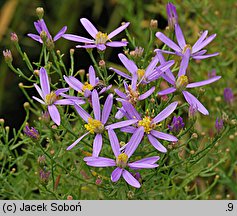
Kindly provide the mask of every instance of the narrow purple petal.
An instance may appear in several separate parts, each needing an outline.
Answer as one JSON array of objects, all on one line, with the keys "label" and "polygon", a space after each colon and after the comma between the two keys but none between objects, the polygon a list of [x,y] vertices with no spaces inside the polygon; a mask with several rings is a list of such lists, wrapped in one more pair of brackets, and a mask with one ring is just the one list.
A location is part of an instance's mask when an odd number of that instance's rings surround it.
[{"label": "narrow purple petal", "polygon": [[86,30],[95,40],[96,37],[96,33],[97,35],[98,31],[95,27],[89,20],[85,18],[81,18],[80,21]]},{"label": "narrow purple petal", "polygon": [[197,52],[193,54],[192,53],[192,58],[196,56],[200,56],[204,55],[207,51],[208,50],[202,50]]},{"label": "narrow purple petal", "polygon": [[128,126],[121,128],[120,131],[127,133],[134,133],[135,132],[137,128],[132,126]]},{"label": "narrow purple petal", "polygon": [[198,87],[202,86],[207,85],[216,81],[220,79],[221,77],[222,76],[218,76],[202,81],[188,84],[186,87],[187,88],[191,88]]},{"label": "narrow purple petal", "polygon": [[43,29],[41,28],[40,21],[36,21],[38,22],[34,22],[34,25],[38,33],[40,34]]},{"label": "narrow purple petal", "polygon": [[96,78],[95,71],[92,65],[91,67],[90,65],[89,70],[89,81],[92,86],[95,86],[96,84]]},{"label": "narrow purple petal", "polygon": [[95,43],[95,41],[87,38],[71,34],[66,34],[62,35],[62,37],[68,40],[77,42],[86,43]]},{"label": "narrow purple petal", "polygon": [[135,91],[137,87],[137,83],[138,77],[137,73],[136,73],[132,75],[132,79],[131,84],[132,90],[134,90]]},{"label": "narrow purple petal", "polygon": [[66,82],[67,82],[70,87],[77,91],[82,91],[83,85],[79,80],[72,76],[68,77],[67,78],[64,74],[64,78]]},{"label": "narrow purple petal", "polygon": [[46,103],[42,100],[34,96],[32,98],[38,101],[39,103],[44,104]]},{"label": "narrow purple petal", "polygon": [[129,72],[133,74],[137,72],[138,69],[136,65],[133,61],[128,59],[124,54],[121,53],[119,54],[118,55],[119,58],[123,64],[127,69]]},{"label": "narrow purple petal", "polygon": [[198,56],[197,54],[197,56],[193,56],[193,59],[199,60],[208,58],[213,57],[219,55],[219,54],[217,51],[216,53],[205,55]]},{"label": "narrow purple petal", "polygon": [[151,130],[150,134],[157,138],[165,140],[175,142],[179,140],[175,137],[175,136],[161,132],[155,130]]},{"label": "narrow purple petal", "polygon": [[185,47],[186,43],[183,33],[179,25],[180,24],[175,24],[175,32],[177,41],[179,45],[182,49]]},{"label": "narrow purple petal", "polygon": [[40,82],[42,93],[44,97],[44,99],[46,95],[50,93],[50,86],[47,72],[43,67],[41,68],[40,69],[40,75],[39,73],[40,78]]},{"label": "narrow purple petal", "polygon": [[99,93],[99,95],[102,94],[107,91],[113,86],[111,85],[110,85],[106,87],[103,87]]},{"label": "narrow purple petal", "polygon": [[119,122],[109,125],[108,124],[105,128],[108,130],[109,129],[116,129],[124,127],[137,123],[139,121],[136,119],[130,119],[132,120],[127,120]]},{"label": "narrow purple petal", "polygon": [[198,51],[205,47],[206,46],[213,40],[214,40],[214,39],[216,36],[216,34],[214,34],[212,35],[207,38],[197,46],[195,48],[193,51],[193,53]]},{"label": "narrow purple petal", "polygon": [[124,99],[126,99],[126,94],[117,89],[114,89],[115,93],[120,97]]},{"label": "narrow purple petal", "polygon": [[118,167],[112,172],[111,177],[111,181],[113,182],[117,182],[120,178],[123,172],[123,168],[122,170],[120,167]]},{"label": "narrow purple petal", "polygon": [[158,95],[162,95],[160,96],[164,95],[167,95],[172,93],[176,91],[176,88],[175,87],[171,87],[169,88],[168,88],[159,92],[158,91]]},{"label": "narrow purple petal", "polygon": [[43,43],[43,42],[40,36],[38,35],[29,33],[29,34],[26,35],[28,36],[34,40],[39,42],[42,43]]},{"label": "narrow purple petal", "polygon": [[155,168],[159,166],[157,164],[153,164],[141,163],[128,163],[128,165],[131,169],[135,169],[133,168],[137,169],[150,168]]},{"label": "narrow purple petal", "polygon": [[113,94],[109,94],[104,104],[103,110],[102,112],[102,116],[101,120],[102,124],[105,124],[107,121],[111,112],[112,107],[113,103]]},{"label": "narrow purple petal", "polygon": [[152,122],[156,124],[157,123],[162,121],[168,117],[169,115],[173,113],[173,112],[176,108],[178,104],[178,102],[174,102],[172,103],[157,115],[152,121]]},{"label": "narrow purple petal", "polygon": [[92,105],[95,119],[100,121],[101,119],[101,114],[100,103],[98,93],[95,89],[92,91]]},{"label": "narrow purple petal", "polygon": [[89,132],[86,133],[82,136],[80,137],[68,147],[67,148],[66,150],[70,150],[78,144],[85,136],[89,134]]},{"label": "narrow purple petal", "polygon": [[52,39],[52,38],[46,25],[45,21],[42,19],[41,18],[38,22],[40,25],[42,30],[46,32],[48,38]]},{"label": "narrow purple petal", "polygon": [[112,70],[118,74],[118,75],[130,80],[132,79],[131,76],[127,75],[126,73],[122,72],[121,71],[116,69],[112,67],[108,68],[111,70]]},{"label": "narrow purple petal", "polygon": [[208,110],[204,107],[198,99],[190,93],[186,91],[182,91],[183,94],[186,100],[190,105],[191,106],[197,107],[198,111],[199,111],[203,114],[205,115],[209,115],[209,114]]},{"label": "narrow purple petal", "polygon": [[62,99],[55,101],[54,104],[57,105],[73,105],[76,103],[72,100],[68,99]]},{"label": "narrow purple petal", "polygon": [[133,105],[126,101],[121,101],[125,110],[128,114],[130,118],[130,119],[134,119],[141,120],[142,119],[140,115],[137,111],[133,106]]},{"label": "narrow purple petal", "polygon": [[80,105],[75,104],[74,106],[76,110],[81,117],[83,120],[84,118],[84,121],[88,122],[88,118],[92,118],[91,117]]},{"label": "narrow purple petal", "polygon": [[180,64],[180,68],[178,73],[178,77],[182,75],[185,75],[186,73],[186,72],[188,65],[191,53],[191,50],[188,48],[184,54],[182,58],[182,60]]},{"label": "narrow purple petal", "polygon": [[[94,157],[94,159],[90,159],[86,160],[88,159],[86,158],[83,159],[85,160],[87,165],[95,167],[109,167],[116,166],[116,162],[112,159],[100,157]],[[93,158],[92,156],[91,158]]]},{"label": "narrow purple petal", "polygon": [[125,149],[125,152],[128,156],[129,159],[131,156],[137,148],[141,141],[144,135],[144,127],[139,127],[134,133],[131,138],[129,142],[128,141],[127,145]]},{"label": "narrow purple petal", "polygon": [[154,85],[152,88],[144,93],[138,97],[138,100],[143,100],[150,96],[155,90],[155,89]]},{"label": "narrow purple petal", "polygon": [[84,92],[84,97],[87,98],[91,96],[92,92],[90,90],[86,89]]},{"label": "narrow purple petal", "polygon": [[154,71],[154,69],[158,63],[159,61],[158,57],[156,56],[155,56],[150,63],[146,69],[145,74],[146,78],[147,77]]},{"label": "narrow purple petal", "polygon": [[159,151],[163,153],[166,153],[167,151],[167,149],[153,136],[149,134],[147,135],[148,137],[148,139],[153,146]]},{"label": "narrow purple petal", "polygon": [[193,46],[192,49],[192,53],[196,53],[198,50],[197,49],[199,46],[203,41],[206,37],[208,33],[208,32],[209,31],[205,30],[200,37]]},{"label": "narrow purple petal", "polygon": [[99,154],[102,148],[102,135],[100,134],[96,134],[93,144],[93,152],[92,156],[94,157],[98,157]]},{"label": "narrow purple petal", "polygon": [[54,105],[49,105],[48,108],[49,113],[52,120],[58,125],[60,125],[60,121],[61,121],[59,112],[56,106]]},{"label": "narrow purple petal", "polygon": [[134,162],[132,163],[142,163],[153,164],[157,162],[160,158],[159,156],[154,156],[152,157],[145,158]]},{"label": "narrow purple petal", "polygon": [[59,88],[61,89],[57,89],[55,92],[55,93],[57,96],[61,95],[61,94],[66,92],[69,91],[69,88]]},{"label": "narrow purple petal", "polygon": [[117,119],[120,119],[124,117],[124,112],[126,111],[121,111],[121,109],[119,109],[115,115],[116,120]]},{"label": "narrow purple petal", "polygon": [[34,84],[34,86],[39,94],[44,101],[44,97],[42,91],[38,85],[36,84]]},{"label": "narrow purple petal", "polygon": [[119,150],[120,148],[119,141],[115,133],[112,129],[109,129],[108,132],[110,142],[113,152],[116,157],[120,154],[120,150]]},{"label": "narrow purple petal", "polygon": [[119,27],[110,33],[108,36],[109,39],[113,38],[115,36],[121,32],[128,27],[130,23],[128,22],[123,25]]},{"label": "narrow purple petal", "polygon": [[89,44],[87,45],[77,45],[76,48],[85,48],[86,49],[91,48],[95,48],[98,46],[95,44]]},{"label": "narrow purple petal", "polygon": [[[176,52],[170,51],[160,49],[156,49],[153,51],[157,52],[166,53],[166,54],[170,54],[174,55],[178,53]],[[182,51],[177,52],[180,53]]]},{"label": "narrow purple petal", "polygon": [[141,186],[139,182],[126,170],[123,170],[122,175],[126,182],[130,185],[136,188],[140,188]]},{"label": "narrow purple petal", "polygon": [[178,46],[170,39],[162,33],[161,32],[157,32],[156,35],[157,38],[159,39],[168,46],[172,49],[177,52],[182,52],[182,51],[179,46]]},{"label": "narrow purple petal", "polygon": [[98,44],[96,45],[97,49],[99,49],[100,51],[104,51],[106,48],[105,44]]},{"label": "narrow purple petal", "polygon": [[106,42],[106,45],[110,47],[120,47],[127,46],[128,42],[124,41],[114,41],[110,42]]},{"label": "narrow purple petal", "polygon": [[67,26],[64,26],[55,36],[53,39],[55,41],[56,41],[60,38],[61,38],[64,33],[66,32],[67,28]]}]

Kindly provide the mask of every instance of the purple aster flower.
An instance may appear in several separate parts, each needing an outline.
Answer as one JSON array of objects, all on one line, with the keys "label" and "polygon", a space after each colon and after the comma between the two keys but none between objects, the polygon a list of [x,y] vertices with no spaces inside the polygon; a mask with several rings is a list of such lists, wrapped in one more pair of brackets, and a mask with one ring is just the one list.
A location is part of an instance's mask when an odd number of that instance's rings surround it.
[{"label": "purple aster flower", "polygon": [[176,23],[177,25],[178,23],[178,17],[177,13],[176,8],[173,4],[169,2],[166,6],[166,9],[168,17],[168,24],[171,29],[173,29]]},{"label": "purple aster flower", "polygon": [[123,77],[132,81],[132,86],[133,84],[134,86],[138,79],[139,83],[137,84],[144,83],[142,84],[148,83],[157,79],[161,76],[161,74],[174,64],[174,62],[173,60],[165,62],[165,63],[157,67],[156,67],[159,61],[159,60],[156,55],[146,69],[139,69],[133,61],[127,58],[124,54],[120,53],[118,56],[121,61],[125,67],[131,74],[131,76],[119,70],[112,67],[108,68],[110,69],[117,73],[118,75]]},{"label": "purple aster flower", "polygon": [[175,133],[178,133],[185,125],[181,116],[175,117],[177,116],[174,116],[171,124],[169,125],[168,126],[169,130]]},{"label": "purple aster flower", "polygon": [[234,95],[231,88],[225,88],[224,91],[224,100],[229,104],[231,104],[234,100]]},{"label": "purple aster flower", "polygon": [[[82,95],[87,98],[88,97],[90,97],[93,89],[100,85],[100,82],[98,77],[96,77],[95,71],[92,65],[91,67],[90,65],[89,70],[89,82],[82,83],[77,79],[75,77],[71,76],[68,77],[64,76],[65,81],[67,82],[69,86]],[[101,90],[100,89],[99,94],[101,94],[110,89],[112,85],[107,86],[103,86]],[[68,96],[65,95],[64,96],[68,98]],[[73,96],[69,96],[71,99],[72,97]]]},{"label": "purple aster flower", "polygon": [[217,133],[221,133],[220,132],[223,128],[223,119],[218,120],[220,119],[218,118],[217,118],[215,123],[215,127],[217,131]]},{"label": "purple aster flower", "polygon": [[42,169],[40,169],[39,173],[40,181],[43,183],[47,183],[49,179],[51,173],[49,172],[51,171],[46,171],[46,169],[44,168]]},{"label": "purple aster flower", "polygon": [[[121,131],[128,133],[135,133],[138,129],[143,128],[144,128],[145,135],[147,135],[149,142],[159,151],[163,153],[167,153],[167,149],[156,139],[160,139],[175,142],[178,140],[175,136],[161,132],[157,131],[156,128],[159,127],[159,123],[168,117],[176,108],[178,104],[178,102],[174,102],[172,103],[162,111],[154,118],[152,118],[149,116],[145,116],[142,118],[141,116],[133,106],[128,102],[124,100],[121,100],[123,107],[126,112],[125,115],[128,119],[132,119],[136,121],[136,127],[132,126],[128,126],[124,127],[121,128]],[[127,146],[123,146],[124,149]]]},{"label": "purple aster flower", "polygon": [[[203,106],[197,98],[187,91],[185,89],[198,87],[207,85],[208,84],[212,83],[220,79],[222,77],[220,76],[216,76],[206,80],[198,82],[193,83],[189,83],[188,78],[185,74],[186,74],[186,70],[188,65],[188,61],[186,61],[188,57],[189,56],[184,56],[184,59],[183,64],[181,63],[177,78],[176,80],[172,74],[168,71],[166,71],[166,74],[170,74],[169,79],[165,79],[173,86],[159,92],[158,91],[158,95],[166,95],[172,93],[176,91],[181,91],[189,105],[196,109],[200,112],[205,115],[209,114],[208,110]],[[189,52],[189,48],[188,51],[186,52]]]},{"label": "purple aster flower", "polygon": [[75,47],[80,48],[96,48],[102,51],[106,49],[106,46],[113,47],[121,47],[126,46],[128,42],[124,41],[111,41],[112,38],[127,28],[130,23],[128,22],[116,29],[107,35],[107,33],[101,33],[103,32],[97,30],[93,24],[87,19],[85,18],[81,18],[80,21],[86,30],[92,37],[94,39],[90,39],[75,35],[71,34],[65,34],[62,36],[66,39],[77,42],[84,43],[87,45],[79,45]]},{"label": "purple aster flower", "polygon": [[[57,105],[74,105],[74,103],[72,100],[68,99],[59,99],[59,95],[69,90],[69,88],[62,88],[55,91],[50,91],[50,86],[47,72],[43,66],[40,70],[39,76],[40,78],[40,84],[41,88],[36,84],[34,84],[35,87],[37,91],[42,99],[36,98],[38,97],[33,96],[33,98],[42,104],[46,105],[51,118],[57,125],[60,125],[60,121],[61,121],[59,112],[56,106]],[[81,99],[80,103],[78,99],[78,103],[83,104],[81,103],[86,103],[82,100]]]},{"label": "purple aster flower", "polygon": [[52,38],[51,34],[50,34],[45,22],[43,19],[41,19],[36,22],[34,22],[34,25],[39,35],[33,34],[32,33],[26,34],[34,40],[39,41],[37,42],[43,43],[43,39],[42,41],[41,36],[42,32],[45,32],[47,37],[47,40],[51,41],[55,41],[54,42],[58,40],[58,39],[62,37],[62,35],[66,32],[67,28],[67,26],[65,26],[56,34],[54,38]]},{"label": "purple aster flower", "polygon": [[25,134],[29,137],[33,139],[37,139],[35,140],[39,139],[40,136],[37,130],[33,127],[29,128],[29,127],[30,126],[26,125],[24,130],[23,130]]},{"label": "purple aster flower", "polygon": [[87,165],[95,167],[112,167],[116,166],[118,168],[115,168],[111,175],[111,178],[112,182],[116,182],[120,179],[121,175],[127,183],[132,186],[136,188],[140,188],[141,186],[140,182],[126,169],[129,168],[134,169],[155,168],[159,166],[155,164],[160,158],[159,156],[155,156],[146,158],[133,162],[128,162],[130,158],[134,152],[141,141],[143,137],[144,131],[144,129],[145,128],[141,127],[135,131],[130,140],[127,144],[125,149],[124,152],[120,152],[120,147],[118,139],[114,131],[112,130],[108,130],[109,137],[113,152],[116,158],[115,160],[113,159],[102,157],[85,157],[84,160],[85,161]]},{"label": "purple aster flower", "polygon": [[[157,49],[154,51],[159,51],[170,54],[174,54],[182,57],[182,61],[181,64],[186,64],[182,62],[185,61],[189,61],[190,57],[194,59],[203,59],[215,56],[216,56],[220,53],[215,53],[206,55],[204,54],[208,51],[202,49],[209,44],[216,36],[216,34],[214,34],[206,38],[208,31],[204,31],[200,37],[192,47],[191,45],[186,43],[183,33],[179,25],[175,23],[175,32],[178,45],[166,36],[163,33],[159,32],[156,33],[156,37],[159,39],[174,51],[175,52]],[[183,59],[183,58],[185,54],[185,59]]]},{"label": "purple aster flower", "polygon": [[105,126],[107,122],[112,108],[113,102],[113,95],[109,94],[106,100],[101,115],[101,111],[99,97],[97,90],[93,90],[92,93],[92,106],[94,115],[93,119],[81,106],[76,104],[74,105],[76,110],[81,117],[87,124],[84,125],[87,131],[85,134],[80,137],[72,144],[66,149],[69,150],[71,149],[77,144],[86,136],[90,133],[92,134],[96,134],[94,139],[93,146],[93,152],[92,156],[97,157],[99,154],[101,150],[103,141],[102,134],[106,131],[104,130],[108,130],[108,127],[111,127],[112,129],[119,128],[130,125],[137,121],[133,120],[127,120],[119,122],[109,125]]}]

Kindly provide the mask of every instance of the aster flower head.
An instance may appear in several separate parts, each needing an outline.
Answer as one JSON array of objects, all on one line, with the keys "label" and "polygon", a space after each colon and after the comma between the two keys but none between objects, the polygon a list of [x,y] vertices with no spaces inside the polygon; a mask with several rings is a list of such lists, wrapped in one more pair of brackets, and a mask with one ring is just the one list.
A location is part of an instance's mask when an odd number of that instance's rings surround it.
[{"label": "aster flower head", "polygon": [[[94,69],[93,66],[90,66],[89,69],[89,81],[84,83],[84,84],[77,79],[75,77],[71,76],[68,77],[64,75],[64,78],[68,85],[76,91],[83,96],[87,98],[90,97],[93,89],[100,85],[100,82],[98,77],[96,77],[96,74]],[[103,86],[101,90],[100,89],[99,94],[101,94],[110,89],[111,87],[111,85],[107,86]],[[66,97],[69,97],[65,95],[63,95]]]},{"label": "aster flower head", "polygon": [[[128,133],[135,133],[140,127],[144,128],[144,132],[142,134],[143,136],[147,136],[148,139],[151,144],[152,145],[159,151],[163,153],[167,153],[167,149],[156,139],[160,139],[175,142],[179,140],[175,137],[175,136],[158,131],[157,128],[159,128],[159,123],[163,121],[165,119],[170,115],[171,115],[176,108],[178,104],[178,102],[173,102],[156,116],[153,118],[148,115],[146,115],[142,117],[141,116],[133,106],[128,102],[124,100],[121,100],[124,110],[126,111],[125,115],[128,119],[132,119],[136,121],[135,127],[133,126],[121,127],[121,131]],[[126,146],[122,147],[126,149]]]},{"label": "aster flower head", "polygon": [[[51,91],[50,89],[50,85],[48,75],[44,67],[40,68],[39,76],[40,78],[40,84],[41,88],[36,84],[34,84],[35,87],[41,98],[42,99],[36,98],[38,97],[33,96],[33,98],[42,104],[48,107],[47,108],[47,109],[52,120],[58,125],[60,125],[60,122],[61,120],[59,112],[56,106],[57,105],[72,105],[75,103],[69,99],[59,99],[59,96],[63,93],[69,90],[68,88],[62,88],[55,91]],[[84,103],[85,102],[81,100],[80,103]]]},{"label": "aster flower head", "polygon": [[141,186],[140,182],[128,171],[127,172],[127,168],[134,169],[155,168],[159,166],[155,164],[160,158],[159,156],[155,156],[146,158],[133,162],[129,162],[130,158],[143,138],[144,128],[142,127],[135,131],[130,140],[126,145],[125,151],[121,151],[120,148],[119,141],[114,131],[112,130],[108,130],[109,138],[113,152],[116,158],[117,159],[113,159],[102,157],[88,157],[84,158],[84,162],[85,161],[87,165],[95,167],[112,167],[116,166],[116,167],[113,172],[112,171],[111,178],[112,182],[117,182],[121,177],[122,176],[127,183],[132,186],[136,188],[140,188]]},{"label": "aster flower head", "polygon": [[221,119],[217,118],[215,122],[215,126],[217,133],[220,133],[223,128],[223,119]]},{"label": "aster flower head", "polygon": [[42,43],[43,43],[42,37],[44,37],[43,35],[47,36],[45,37],[47,41],[51,41],[55,42],[56,41],[60,38],[61,38],[64,33],[66,32],[67,28],[67,26],[64,26],[52,39],[52,37],[48,29],[44,20],[45,19],[39,19],[38,21],[34,22],[34,25],[38,33],[38,35],[36,34],[31,34],[33,33],[26,34],[34,40],[39,42]]},{"label": "aster flower head", "polygon": [[26,135],[31,138],[37,140],[41,137],[40,136],[37,130],[33,127],[30,128],[28,125],[26,125],[24,130],[23,130]]},{"label": "aster flower head", "polygon": [[172,121],[170,125],[168,125],[169,130],[175,133],[177,133],[183,128],[184,128],[185,125],[181,116],[175,117],[177,116],[174,116]]},{"label": "aster flower head", "polygon": [[188,65],[188,56],[190,55],[185,55],[181,64],[180,67],[177,78],[173,76],[172,72],[167,70],[166,73],[167,78],[166,81],[167,81],[173,86],[159,92],[157,94],[161,96],[170,94],[175,92],[178,91],[182,93],[185,99],[192,108],[199,111],[200,112],[205,115],[209,114],[208,110],[204,107],[198,99],[189,92],[186,89],[198,87],[207,85],[216,81],[220,79],[222,77],[220,76],[216,76],[206,80],[198,82],[190,83],[189,82],[187,75],[186,77],[186,72]]},{"label": "aster flower head", "polygon": [[11,64],[13,60],[12,54],[10,50],[4,50],[3,53],[4,59],[7,64]]},{"label": "aster flower head", "polygon": [[[187,61],[191,58],[198,60],[199,58],[199,60],[215,56],[216,56],[220,53],[217,53],[209,54],[205,55],[207,51],[208,50],[202,49],[206,46],[212,41],[213,41],[216,36],[216,34],[210,35],[212,36],[207,37],[208,31],[206,30],[204,31],[194,45],[192,46],[189,44],[187,44],[182,31],[179,25],[180,24],[175,24],[175,31],[176,37],[178,44],[177,44],[170,39],[166,36],[163,33],[159,32],[156,33],[156,37],[173,50],[174,51],[169,51],[158,49],[154,51],[159,51],[165,53],[177,55],[182,57],[181,65],[182,64],[186,64],[182,61]],[[185,59],[183,58],[185,55]]]},{"label": "aster flower head", "polygon": [[96,48],[99,50],[104,51],[106,48],[106,46],[113,47],[122,47],[127,45],[127,41],[111,41],[112,38],[127,28],[130,23],[129,22],[125,23],[121,26],[110,33],[109,34],[98,31],[94,25],[87,19],[85,18],[81,18],[80,21],[86,30],[91,36],[94,39],[90,39],[83,37],[71,34],[65,34],[62,36],[66,39],[77,42],[84,43],[86,44],[84,45],[79,45],[75,47],[80,48]]},{"label": "aster flower head", "polygon": [[171,29],[173,29],[176,23],[177,25],[178,23],[178,17],[176,9],[176,7],[174,6],[175,5],[169,2],[166,6],[166,10],[168,18],[168,24]]},{"label": "aster flower head", "polygon": [[224,91],[224,100],[229,104],[231,104],[234,100],[234,95],[231,88],[225,88]]},{"label": "aster flower head", "polygon": [[85,134],[80,137],[72,144],[67,148],[67,151],[71,149],[80,142],[83,138],[89,134],[95,135],[95,137],[93,143],[93,151],[92,156],[97,157],[99,154],[102,148],[103,138],[103,133],[110,128],[114,129],[119,128],[133,124],[136,120],[128,120],[120,122],[115,123],[110,125],[106,125],[107,122],[112,109],[113,101],[113,95],[109,94],[105,101],[104,106],[101,114],[101,110],[99,96],[98,92],[94,89],[91,96],[92,100],[92,105],[94,116],[94,118],[83,109],[80,105],[74,104],[74,106],[76,110],[80,116],[86,123],[84,126],[87,131]]}]

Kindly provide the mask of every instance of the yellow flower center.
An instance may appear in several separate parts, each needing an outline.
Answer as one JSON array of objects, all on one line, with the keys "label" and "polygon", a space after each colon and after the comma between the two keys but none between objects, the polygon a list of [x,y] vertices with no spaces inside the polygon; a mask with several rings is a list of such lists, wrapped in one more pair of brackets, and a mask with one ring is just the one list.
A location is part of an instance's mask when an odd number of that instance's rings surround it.
[{"label": "yellow flower center", "polygon": [[122,153],[118,155],[116,159],[116,164],[118,167],[125,168],[127,165],[128,159],[128,155],[126,153]]},{"label": "yellow flower center", "polygon": [[152,124],[151,121],[152,121],[151,117],[147,116],[145,117],[141,120],[138,122],[138,126],[143,126],[144,128],[145,133],[149,134],[151,130],[155,128],[155,124]]},{"label": "yellow flower center", "polygon": [[139,80],[144,76],[145,72],[145,70],[143,69],[138,69],[137,72],[138,78]]},{"label": "yellow flower center", "polygon": [[88,90],[90,90],[90,92],[93,88],[93,86],[87,82],[85,82],[82,88],[83,91]]},{"label": "yellow flower center", "polygon": [[182,75],[179,77],[178,78],[176,82],[176,88],[180,90],[181,90],[185,89],[188,84],[188,77],[184,75]]},{"label": "yellow flower center", "polygon": [[192,53],[192,46],[190,44],[186,44],[184,48],[183,49],[182,54],[184,54],[188,48],[189,48]]},{"label": "yellow flower center", "polygon": [[53,92],[51,92],[45,96],[45,101],[46,105],[52,105],[57,99],[57,94],[56,96],[55,92],[51,91]]},{"label": "yellow flower center", "polygon": [[96,44],[105,44],[108,39],[108,37],[106,33],[103,33],[99,31],[96,35],[95,37],[96,39]]},{"label": "yellow flower center", "polygon": [[87,130],[92,134],[97,133],[103,133],[104,131],[104,126],[101,122],[101,121],[90,118],[88,120],[88,124],[85,124],[84,126],[86,129]]}]

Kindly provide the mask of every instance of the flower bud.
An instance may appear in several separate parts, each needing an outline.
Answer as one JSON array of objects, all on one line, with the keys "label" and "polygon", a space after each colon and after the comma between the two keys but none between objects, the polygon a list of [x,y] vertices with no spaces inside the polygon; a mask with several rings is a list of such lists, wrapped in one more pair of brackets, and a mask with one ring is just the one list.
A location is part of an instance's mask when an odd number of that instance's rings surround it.
[{"label": "flower bud", "polygon": [[220,119],[220,121],[217,117],[215,124],[215,127],[217,131],[217,133],[220,133],[223,128],[223,119]]},{"label": "flower bud", "polygon": [[37,7],[36,10],[36,15],[37,15],[39,19],[42,19],[44,15],[44,9],[41,7]]},{"label": "flower bud", "polygon": [[5,50],[4,52],[3,50],[3,55],[6,63],[9,64],[11,64],[13,60],[12,54],[10,50]]},{"label": "flower bud", "polygon": [[158,27],[158,21],[153,19],[151,19],[150,23],[150,27],[152,30],[156,30]]},{"label": "flower bud", "polygon": [[14,32],[12,32],[10,38],[13,43],[18,43],[19,39],[18,41],[18,37],[16,33]]},{"label": "flower bud", "polygon": [[231,88],[225,88],[224,91],[224,101],[225,99],[226,103],[231,104],[232,103],[234,99],[234,95]]}]

